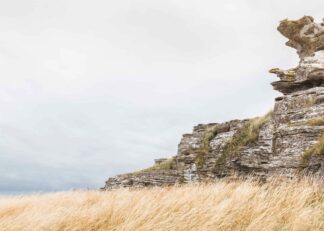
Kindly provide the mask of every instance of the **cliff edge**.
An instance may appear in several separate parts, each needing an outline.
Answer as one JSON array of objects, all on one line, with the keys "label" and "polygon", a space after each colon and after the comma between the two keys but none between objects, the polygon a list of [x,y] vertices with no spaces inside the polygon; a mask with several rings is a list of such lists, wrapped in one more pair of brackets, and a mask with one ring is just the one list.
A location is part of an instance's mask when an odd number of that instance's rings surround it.
[{"label": "cliff edge", "polygon": [[193,132],[189,134],[184,134],[178,146],[178,153],[170,159],[158,159],[154,166],[137,172],[115,176],[107,180],[103,189],[108,190],[123,187],[164,186],[199,181],[207,181],[236,174],[241,176],[250,175],[265,177],[276,175],[292,176],[302,173],[324,175],[324,134],[324,94],[324,21],[317,24],[311,16],[305,16],[298,20],[284,20],[279,23],[278,30],[282,35],[288,38],[287,45],[296,49],[300,59],[298,66],[285,71],[275,67],[269,71],[279,76],[279,80],[272,83],[274,89],[284,94],[276,99],[273,111],[264,116],[245,120],[234,120],[222,123],[200,124],[194,127]]}]

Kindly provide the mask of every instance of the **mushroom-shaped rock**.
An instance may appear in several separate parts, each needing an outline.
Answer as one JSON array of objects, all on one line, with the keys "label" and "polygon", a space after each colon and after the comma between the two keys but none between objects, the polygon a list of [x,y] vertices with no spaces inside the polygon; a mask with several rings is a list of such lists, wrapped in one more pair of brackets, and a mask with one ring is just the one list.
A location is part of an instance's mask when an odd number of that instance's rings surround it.
[{"label": "mushroom-shaped rock", "polygon": [[300,56],[302,58],[313,55],[317,51],[324,49],[324,28],[323,23],[318,24],[314,22],[313,18],[309,16],[305,16],[298,20],[290,20],[286,19],[280,22],[280,24],[277,29],[283,35],[289,39],[289,40],[286,44],[291,47],[295,48]]},{"label": "mushroom-shaped rock", "polygon": [[320,23],[316,23],[312,17],[308,16],[305,16],[298,20],[290,20],[286,19],[281,21],[277,29],[283,35],[290,40],[285,44],[296,49],[300,59],[299,65],[295,68],[287,70],[283,70],[276,68],[271,69],[270,72],[275,74],[281,79],[272,83],[274,89],[279,91],[285,94],[289,94],[293,92],[319,86],[324,86],[324,22]]}]

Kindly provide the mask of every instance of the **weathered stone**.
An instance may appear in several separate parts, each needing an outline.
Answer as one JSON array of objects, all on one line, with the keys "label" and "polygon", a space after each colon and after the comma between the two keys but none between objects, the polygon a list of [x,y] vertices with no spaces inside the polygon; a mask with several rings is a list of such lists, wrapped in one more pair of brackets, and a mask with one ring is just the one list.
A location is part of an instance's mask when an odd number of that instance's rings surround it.
[{"label": "weathered stone", "polygon": [[324,156],[312,156],[309,161],[305,167],[302,172],[305,172],[307,174],[311,174],[316,175],[322,177],[324,177]]},{"label": "weathered stone", "polygon": [[104,190],[108,190],[120,188],[126,188],[131,187],[138,188],[152,186],[170,186],[176,184],[179,179],[179,176],[177,170],[170,170],[166,171],[159,171],[145,172],[134,174],[133,173],[120,175],[110,178],[106,181],[106,186],[105,184]]},{"label": "weathered stone", "polygon": [[[311,155],[305,158],[305,154],[311,150],[323,138],[324,130],[324,23],[316,24],[312,17],[307,16],[295,21],[285,20],[280,23],[278,30],[289,39],[286,45],[296,48],[301,60],[297,67],[287,70],[282,70],[278,68],[271,69],[270,72],[275,74],[281,79],[271,84],[277,90],[285,94],[276,98],[273,113],[264,117],[244,120],[234,120],[223,123],[200,124],[195,126],[192,133],[184,134],[178,146],[177,156],[169,160],[161,159],[151,168],[141,171],[109,178],[104,188],[105,190],[126,187],[165,186],[189,182],[202,181],[208,181],[221,177],[230,176],[234,174],[241,176],[254,175],[264,177],[276,175],[291,176],[302,173],[309,173],[324,176],[324,143],[323,147],[323,155]],[[315,123],[309,121],[323,121]]]},{"label": "weathered stone", "polygon": [[291,47],[295,48],[300,56],[302,58],[313,55],[317,51],[324,49],[323,43],[324,45],[324,28],[323,23],[318,23],[320,24],[315,23],[313,18],[309,16],[305,16],[298,20],[288,20],[286,19],[282,21],[278,27],[278,31],[283,35],[289,39],[289,40],[286,44]]},{"label": "weathered stone", "polygon": [[283,92],[285,94],[289,94],[293,92],[307,89],[318,86],[324,86],[324,23],[315,23],[312,17],[306,16],[298,20],[283,20],[277,29],[290,40],[286,44],[296,49],[301,59],[299,65],[295,68],[287,70],[281,70],[278,68],[271,69],[270,72],[276,74],[281,79],[272,84],[276,90]]}]

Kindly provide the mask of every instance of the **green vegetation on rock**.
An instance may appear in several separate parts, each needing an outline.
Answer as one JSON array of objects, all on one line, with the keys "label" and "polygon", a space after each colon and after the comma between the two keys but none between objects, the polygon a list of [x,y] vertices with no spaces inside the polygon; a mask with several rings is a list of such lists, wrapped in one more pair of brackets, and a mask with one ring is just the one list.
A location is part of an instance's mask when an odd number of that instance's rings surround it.
[{"label": "green vegetation on rock", "polygon": [[217,124],[209,128],[204,132],[203,137],[202,145],[199,149],[195,151],[196,156],[195,158],[195,162],[198,168],[202,168],[205,162],[205,156],[209,153],[210,149],[210,143],[211,141],[217,134],[218,125]]},{"label": "green vegetation on rock", "polygon": [[226,159],[226,157],[239,155],[239,154],[243,147],[254,143],[257,141],[261,127],[270,120],[272,116],[272,112],[268,112],[265,116],[261,117],[257,117],[246,122],[239,130],[225,145],[221,154],[216,163],[216,165],[223,164]]},{"label": "green vegetation on rock", "polygon": [[172,157],[160,163],[154,165],[148,168],[144,169],[141,170],[133,173],[134,174],[138,174],[150,172],[154,171],[163,170],[173,170],[177,169],[177,166],[175,157]]},{"label": "green vegetation on rock", "polygon": [[195,158],[195,162],[198,168],[202,168],[205,162],[205,157],[207,154],[208,153],[201,152],[197,152],[194,154],[196,154]]},{"label": "green vegetation on rock", "polygon": [[312,119],[305,121],[301,122],[297,122],[289,123],[289,126],[300,126],[304,125],[311,126],[324,126],[324,118],[322,117],[318,118]]},{"label": "green vegetation on rock", "polygon": [[315,155],[324,155],[324,135],[322,135],[319,139],[319,141],[315,144],[305,151],[302,157],[302,165],[303,165],[309,162],[310,158]]}]

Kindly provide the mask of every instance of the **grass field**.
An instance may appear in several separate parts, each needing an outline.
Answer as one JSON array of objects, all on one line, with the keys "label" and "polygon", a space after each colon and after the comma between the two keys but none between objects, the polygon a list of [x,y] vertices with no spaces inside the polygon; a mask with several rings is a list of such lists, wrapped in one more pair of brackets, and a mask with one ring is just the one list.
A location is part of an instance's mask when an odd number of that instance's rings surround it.
[{"label": "grass field", "polygon": [[39,230],[120,230],[130,231],[145,230],[159,231],[182,230],[206,231],[213,230],[274,230],[278,231],[295,230],[324,230],[324,185],[318,179],[288,180],[273,179],[268,183],[262,185],[249,181],[236,181],[230,182],[220,181],[213,184],[189,185],[178,187],[129,190],[122,189],[110,192],[88,191],[75,191],[55,193],[40,195],[5,197],[0,197],[0,230],[26,230],[30,231]]}]

